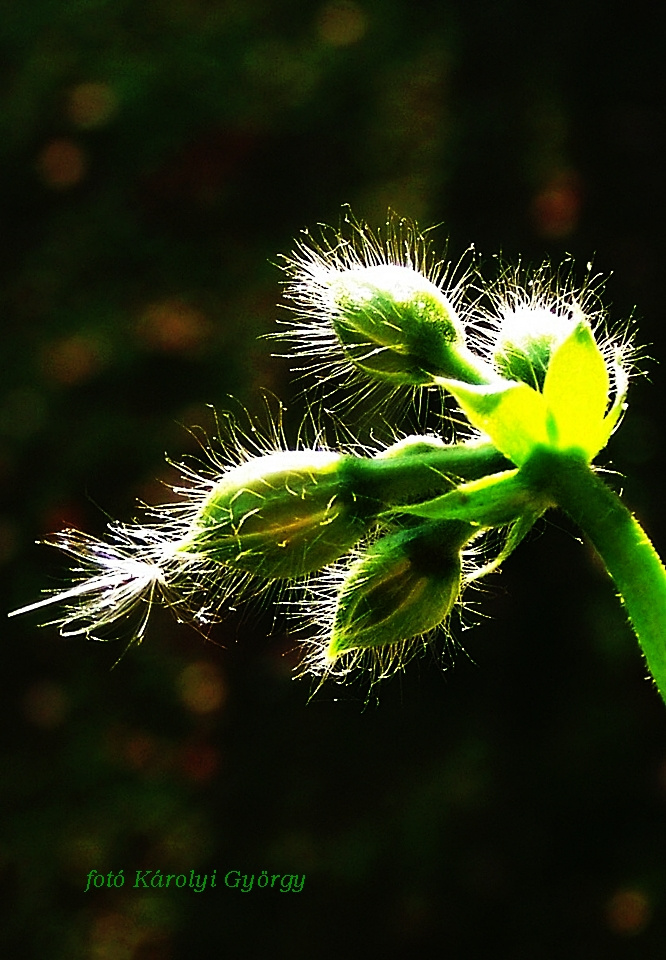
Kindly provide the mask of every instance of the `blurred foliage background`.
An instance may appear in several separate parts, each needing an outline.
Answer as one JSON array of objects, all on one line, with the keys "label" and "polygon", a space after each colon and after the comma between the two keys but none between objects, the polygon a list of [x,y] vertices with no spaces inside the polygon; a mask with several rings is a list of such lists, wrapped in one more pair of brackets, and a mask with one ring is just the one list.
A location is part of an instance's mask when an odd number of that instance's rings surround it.
[{"label": "blurred foliage background", "polygon": [[[341,204],[379,226],[389,206],[425,226],[441,222],[455,260],[468,246],[528,262],[571,255],[612,275],[605,294],[618,321],[636,310],[650,357],[664,359],[664,33],[656,7],[636,2],[615,13],[603,2],[343,0],[1,0],[0,5],[1,162],[0,541],[3,611],[22,605],[66,576],[63,559],[33,541],[68,524],[101,534],[108,517],[132,519],[137,501],[161,502],[174,472],[165,461],[198,449],[186,427],[216,428],[209,405],[226,410],[230,394],[258,413],[264,388],[290,402],[295,424],[302,413],[286,362],[270,356],[281,278],[275,264],[303,227],[339,220]],[[205,639],[166,612],[156,614],[146,640],[113,668],[123,646],[65,641],[27,617],[3,625],[1,904],[8,908],[0,935],[13,959],[176,960],[190,956],[401,957],[422,947],[450,957],[651,958],[662,955],[666,928],[666,712],[652,691],[611,586],[564,518],[554,517],[511,560],[478,605],[487,618],[465,635],[446,672],[426,657],[370,694],[362,683],[312,692],[307,681],[293,682],[294,643],[268,609],[233,613]],[[633,386],[630,413],[608,451],[626,496],[663,552],[663,379],[655,362]],[[220,877],[230,869],[306,874],[299,895],[224,890]],[[205,891],[132,889],[136,869],[218,874],[218,888]],[[125,871],[125,888],[82,892],[92,869]]]}]

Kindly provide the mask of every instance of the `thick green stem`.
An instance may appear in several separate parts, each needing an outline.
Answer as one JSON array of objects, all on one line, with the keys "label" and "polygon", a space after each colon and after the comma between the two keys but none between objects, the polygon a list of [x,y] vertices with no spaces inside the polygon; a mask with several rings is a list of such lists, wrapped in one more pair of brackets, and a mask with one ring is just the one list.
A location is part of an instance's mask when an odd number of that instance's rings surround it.
[{"label": "thick green stem", "polygon": [[464,346],[456,345],[455,349],[444,349],[439,363],[435,362],[432,366],[424,364],[424,368],[433,375],[433,383],[441,386],[443,377],[457,380],[474,385],[487,385],[497,380],[497,376],[493,368],[478,356]]},{"label": "thick green stem", "polygon": [[505,470],[513,466],[491,443],[462,443],[425,452],[393,457],[366,459],[350,457],[344,468],[354,492],[388,505],[411,503],[446,492],[452,488],[456,481],[476,479]]},{"label": "thick green stem", "polygon": [[523,469],[539,488],[548,492],[552,498],[576,523],[592,543],[614,581],[662,698],[666,703],[666,569],[642,527],[616,494],[607,486],[584,460],[539,449]]}]

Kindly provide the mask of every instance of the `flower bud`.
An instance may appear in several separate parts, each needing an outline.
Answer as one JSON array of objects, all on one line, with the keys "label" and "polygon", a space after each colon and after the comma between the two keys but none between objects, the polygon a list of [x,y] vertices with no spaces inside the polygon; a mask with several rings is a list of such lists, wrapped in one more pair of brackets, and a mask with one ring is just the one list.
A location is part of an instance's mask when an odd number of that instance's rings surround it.
[{"label": "flower bud", "polygon": [[331,273],[328,279],[332,325],[345,354],[354,365],[370,376],[397,384],[420,386],[434,383],[436,377],[450,377],[473,383],[485,382],[484,364],[466,348],[463,326],[451,302],[434,283],[410,267],[386,263]]},{"label": "flower bud", "polygon": [[188,553],[199,553],[212,560],[271,579],[302,576],[335,561],[365,534],[372,511],[367,502],[354,495],[346,478],[345,467],[348,458],[336,452],[302,450],[276,453],[254,459],[228,471],[210,492],[193,523],[190,534],[179,549]]},{"label": "flower bud", "polygon": [[582,315],[574,308],[568,317],[545,306],[520,304],[513,309],[506,309],[503,313],[500,332],[493,351],[493,359],[497,372],[506,379],[525,383],[537,390],[542,391],[551,356],[557,347],[567,339],[580,321]]},{"label": "flower bud", "polygon": [[352,564],[337,597],[333,626],[326,657],[329,664],[341,655],[354,649],[375,648],[414,638],[431,630],[443,622],[452,610],[461,590],[461,548],[477,531],[471,524],[455,522],[422,523],[388,534],[368,548],[360,558]]}]

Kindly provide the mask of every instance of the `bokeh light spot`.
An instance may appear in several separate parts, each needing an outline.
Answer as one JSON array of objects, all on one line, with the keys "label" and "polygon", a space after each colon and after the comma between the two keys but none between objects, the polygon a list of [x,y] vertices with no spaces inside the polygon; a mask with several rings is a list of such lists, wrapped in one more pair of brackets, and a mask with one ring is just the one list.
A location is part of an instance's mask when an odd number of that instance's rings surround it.
[{"label": "bokeh light spot", "polygon": [[90,129],[102,126],[110,120],[117,108],[117,98],[110,84],[99,82],[86,82],[73,87],[69,92],[66,103],[66,113],[71,122],[78,127],[84,129]]},{"label": "bokeh light spot", "polygon": [[616,934],[627,936],[632,936],[640,933],[645,929],[651,918],[651,905],[645,894],[640,889],[628,888],[616,891],[608,902],[606,910],[608,927]]},{"label": "bokeh light spot", "polygon": [[177,298],[170,298],[149,305],[143,312],[138,321],[137,330],[138,337],[150,348],[155,350],[174,353],[191,351],[201,345],[209,337],[211,326],[209,320],[200,310]]},{"label": "bokeh light spot", "polygon": [[180,760],[181,771],[191,780],[200,783],[207,782],[216,771],[219,765],[219,752],[212,746],[206,743],[187,745],[182,752]]},{"label": "bokeh light spot", "polygon": [[226,686],[223,679],[214,665],[206,661],[198,661],[187,666],[182,672],[179,678],[179,691],[182,702],[192,713],[207,714],[219,710],[223,705],[227,696]]},{"label": "bokeh light spot", "polygon": [[79,183],[85,176],[87,172],[87,159],[84,150],[72,140],[67,138],[58,138],[49,142],[40,153],[37,160],[37,169],[40,176],[45,185],[54,189],[67,189]]},{"label": "bokeh light spot", "polygon": [[136,924],[128,917],[119,913],[103,913],[96,916],[90,931],[90,943],[89,960],[131,960],[140,939]]},{"label": "bokeh light spot", "polygon": [[72,385],[88,379],[98,371],[101,361],[99,344],[89,336],[82,334],[75,334],[63,338],[51,344],[44,352],[42,359],[42,366],[46,375],[51,379],[61,384]]},{"label": "bokeh light spot", "polygon": [[364,36],[367,28],[367,22],[366,15],[357,4],[346,0],[333,0],[323,6],[319,13],[317,24],[317,31],[322,41],[332,46],[339,47],[348,46],[357,42]]},{"label": "bokeh light spot", "polygon": [[581,193],[580,178],[573,172],[557,173],[536,195],[532,201],[531,212],[536,231],[540,236],[550,239],[560,239],[569,236],[578,227],[581,203]]}]

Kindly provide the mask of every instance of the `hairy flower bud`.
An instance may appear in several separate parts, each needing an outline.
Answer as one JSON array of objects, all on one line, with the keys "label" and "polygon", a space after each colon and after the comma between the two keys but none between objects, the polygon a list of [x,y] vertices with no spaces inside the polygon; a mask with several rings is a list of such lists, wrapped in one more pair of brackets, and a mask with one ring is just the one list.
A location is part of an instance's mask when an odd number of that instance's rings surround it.
[{"label": "hairy flower bud", "polygon": [[422,385],[433,383],[435,377],[450,377],[473,383],[484,382],[483,363],[471,354],[466,347],[464,329],[452,304],[440,289],[425,276],[410,267],[387,263],[331,273],[328,279],[332,325],[345,354],[354,365],[370,376],[397,384]]},{"label": "hairy flower bud", "polygon": [[350,549],[366,532],[372,511],[367,502],[356,496],[350,488],[345,469],[348,458],[336,452],[301,450],[275,453],[256,458],[229,471],[213,487],[193,522],[190,533],[179,549],[189,553],[199,553],[212,560],[271,579],[302,576],[333,562]]},{"label": "hairy flower bud", "polygon": [[413,638],[428,632],[443,622],[450,613],[461,589],[461,548],[477,530],[472,525],[458,522],[427,522],[390,533],[372,545],[351,566],[337,597],[333,626],[326,657],[330,664],[343,654],[354,649],[376,648]]},{"label": "hairy flower bud", "polygon": [[493,360],[498,373],[507,379],[526,383],[535,389],[542,391],[551,356],[558,346],[564,342],[581,320],[582,314],[574,308],[569,314],[564,315],[544,306],[523,304],[503,312],[500,331],[493,352]]}]

